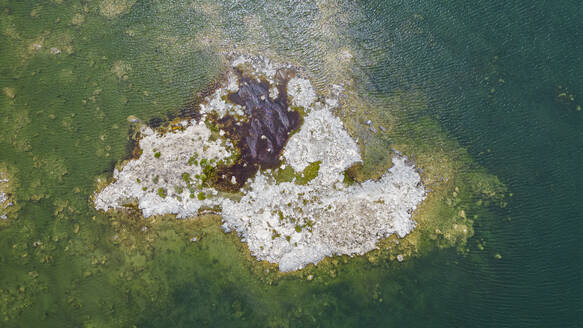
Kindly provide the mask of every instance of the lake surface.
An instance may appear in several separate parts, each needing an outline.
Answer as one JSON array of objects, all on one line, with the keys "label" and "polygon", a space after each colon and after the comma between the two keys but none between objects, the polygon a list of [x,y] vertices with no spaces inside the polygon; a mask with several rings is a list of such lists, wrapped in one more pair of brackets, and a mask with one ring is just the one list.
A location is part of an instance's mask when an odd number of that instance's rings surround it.
[{"label": "lake surface", "polygon": [[[330,327],[579,327],[583,326],[583,115],[583,5],[577,1],[330,1],[293,3],[280,1],[221,2],[114,0],[94,1],[0,1],[0,164],[9,165],[17,182],[12,196],[18,207],[18,218],[0,224],[0,327],[174,327],[213,326]],[[96,177],[111,175],[114,165],[128,156],[130,126],[127,117],[132,114],[145,121],[175,115],[222,74],[217,53],[225,49],[254,52],[302,64],[314,78],[314,85],[325,86],[351,73],[359,93],[378,105],[376,112],[383,113],[387,99],[404,94],[398,117],[411,126],[431,120],[472,156],[473,164],[498,177],[508,187],[507,205],[475,220],[474,234],[462,251],[452,248],[436,249],[401,263],[394,261],[378,266],[359,258],[343,265],[328,279],[309,281],[290,277],[268,282],[249,269],[234,236],[222,234],[218,222],[186,223],[162,231],[152,245],[140,234],[144,223],[95,211],[89,199],[97,187]],[[194,245],[182,239],[196,228],[202,240]],[[347,52],[353,60],[350,69],[343,67],[341,56]]]}]

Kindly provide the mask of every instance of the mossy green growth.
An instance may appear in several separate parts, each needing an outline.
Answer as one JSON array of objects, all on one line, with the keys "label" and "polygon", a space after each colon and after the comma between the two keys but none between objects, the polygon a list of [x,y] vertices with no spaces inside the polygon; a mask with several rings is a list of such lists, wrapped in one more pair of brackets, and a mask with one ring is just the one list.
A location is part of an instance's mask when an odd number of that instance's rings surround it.
[{"label": "mossy green growth", "polygon": [[194,155],[189,158],[188,163],[189,166],[196,165],[198,165],[198,160],[197,162],[198,154],[195,153]]},{"label": "mossy green growth", "polygon": [[343,179],[343,183],[348,186],[352,185],[356,182],[355,181],[351,176],[348,171],[349,170],[345,170],[343,174],[344,178]]},{"label": "mossy green growth", "polygon": [[212,181],[216,173],[216,167],[212,166],[206,159],[202,159],[200,163],[202,170],[202,172],[199,177],[201,181],[201,186],[207,186],[209,181]]},{"label": "mossy green growth", "polygon": [[281,234],[276,231],[278,230],[273,229],[272,232],[272,240],[281,236]]},{"label": "mossy green growth", "polygon": [[157,190],[158,195],[162,198],[166,198],[167,194],[165,189],[161,187]]},{"label": "mossy green growth", "polygon": [[160,152],[156,152],[154,155],[155,158],[160,158],[161,154]]},{"label": "mossy green growth", "polygon": [[304,185],[308,183],[310,181],[317,177],[321,163],[321,161],[315,161],[317,162],[310,163],[301,173],[296,179],[296,184]]},{"label": "mossy green growth", "polygon": [[219,129],[216,125],[211,122],[213,120],[205,120],[205,122],[204,122],[207,127],[211,132],[211,133],[208,139],[210,141],[214,141],[220,138],[220,133]]},{"label": "mossy green growth", "polygon": [[306,116],[306,112],[304,107],[296,106],[291,106],[292,111],[295,111],[299,113],[301,117],[305,117]]},{"label": "mossy green growth", "polygon": [[176,194],[182,194],[182,193],[184,190],[185,189],[181,186],[174,186],[174,190]]},{"label": "mossy green growth", "polygon": [[204,192],[199,192],[197,196],[198,200],[202,200],[201,201],[206,199],[206,196]]},{"label": "mossy green growth", "polygon": [[299,185],[304,185],[306,184],[318,176],[321,161],[318,161],[311,163],[301,172],[295,172],[291,166],[286,166],[285,168],[277,170],[274,174],[274,177],[278,183],[287,182],[292,182],[295,178],[295,183]]},{"label": "mossy green growth", "polygon": [[187,183],[191,183],[189,182],[191,181],[190,174],[185,172],[186,173],[182,173],[182,180]]},{"label": "mossy green growth", "polygon": [[296,177],[296,173],[291,166],[290,167],[289,165],[282,169],[281,168],[276,171],[275,171],[273,175],[277,183],[290,182]]}]

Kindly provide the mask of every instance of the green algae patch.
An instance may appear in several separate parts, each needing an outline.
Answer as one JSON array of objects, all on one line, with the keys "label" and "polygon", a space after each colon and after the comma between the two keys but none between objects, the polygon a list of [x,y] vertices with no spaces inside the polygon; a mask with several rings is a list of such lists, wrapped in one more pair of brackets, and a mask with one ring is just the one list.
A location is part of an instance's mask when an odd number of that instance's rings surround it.
[{"label": "green algae patch", "polygon": [[298,177],[296,174],[296,183],[300,185],[304,185],[306,184],[318,176],[319,171],[320,167],[321,161],[315,161],[317,162],[310,163],[299,175]]},{"label": "green algae patch", "polygon": [[317,177],[319,172],[321,161],[317,161],[309,164],[304,170],[300,172],[296,172],[291,166],[284,164],[279,168],[273,171],[272,174],[275,179],[277,183],[288,182],[294,182],[299,185],[305,185]]},{"label": "green algae patch", "polygon": [[361,151],[363,154],[363,162],[356,163],[346,170],[346,175],[350,180],[358,182],[363,182],[370,179],[375,180],[379,179],[386,171],[392,167],[392,157],[395,153],[391,148],[392,144],[383,139],[374,138],[369,140],[365,147],[361,147]]},{"label": "green algae patch", "polygon": [[158,188],[157,192],[158,196],[160,196],[162,198],[166,198],[167,194],[167,192],[164,188],[160,187],[161,188]]}]

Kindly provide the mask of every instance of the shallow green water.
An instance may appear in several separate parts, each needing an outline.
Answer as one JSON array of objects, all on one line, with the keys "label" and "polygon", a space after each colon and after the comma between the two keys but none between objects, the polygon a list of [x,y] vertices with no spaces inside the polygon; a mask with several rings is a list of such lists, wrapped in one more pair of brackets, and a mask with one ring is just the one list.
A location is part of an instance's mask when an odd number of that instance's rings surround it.
[{"label": "shallow green water", "polygon": [[[14,89],[13,100],[4,93],[0,97],[0,160],[16,169],[18,186],[13,196],[20,206],[17,220],[0,227],[0,308],[4,327],[74,327],[263,326],[286,327],[420,326],[573,327],[583,325],[583,253],[581,211],[583,112],[576,110],[582,91],[583,6],[575,1],[451,1],[439,3],[424,1],[373,1],[295,4],[277,1],[225,2],[221,4],[180,1],[137,1],[114,17],[104,17],[104,3],[130,4],[134,1],[26,1],[0,1],[0,89]],[[396,93],[423,94],[406,99],[398,115],[407,126],[422,126],[428,117],[440,124],[449,137],[467,149],[476,163],[500,178],[512,195],[506,208],[489,208],[491,214],[475,222],[475,234],[463,254],[454,249],[436,250],[402,263],[371,264],[360,258],[339,267],[334,277],[309,282],[289,276],[270,285],[250,270],[231,237],[218,233],[217,223],[197,228],[203,239],[193,247],[188,241],[192,229],[166,229],[151,245],[136,237],[136,251],[128,251],[111,226],[112,217],[94,211],[88,199],[95,189],[95,177],[110,173],[114,164],[127,156],[129,114],[147,120],[174,114],[222,72],[216,54],[225,44],[299,62],[315,76],[316,84],[325,85],[346,71],[331,69],[327,57],[336,50],[350,49],[356,64],[351,70],[359,90],[383,111]],[[576,96],[572,102],[560,98],[559,84]],[[128,224],[131,236],[139,236],[142,223]],[[420,137],[406,128],[395,139]],[[50,54],[54,46],[62,53]]]}]

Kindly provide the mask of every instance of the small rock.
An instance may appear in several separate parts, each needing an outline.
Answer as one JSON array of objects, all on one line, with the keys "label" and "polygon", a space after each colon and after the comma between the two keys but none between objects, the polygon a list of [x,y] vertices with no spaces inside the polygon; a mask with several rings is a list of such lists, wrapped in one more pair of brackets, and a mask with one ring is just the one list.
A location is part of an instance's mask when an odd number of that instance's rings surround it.
[{"label": "small rock", "polygon": [[309,281],[313,280],[314,276],[310,274],[310,275],[307,276],[307,280]]},{"label": "small rock", "polygon": [[397,257],[397,260],[400,262],[402,262],[404,258],[403,259],[403,255],[399,254]]},{"label": "small rock", "polygon": [[370,126],[372,127],[369,127],[369,129],[372,133],[376,134],[377,132],[377,131],[374,127]]},{"label": "small rock", "polygon": [[127,120],[132,123],[139,123],[140,121],[136,116],[132,115],[131,115],[127,117]]},{"label": "small rock", "polygon": [[54,55],[60,54],[61,52],[58,48],[54,47],[52,48],[50,48],[50,53]]},{"label": "small rock", "polygon": [[198,237],[194,236],[196,237],[193,237],[189,240],[192,242],[196,242],[198,239]]},{"label": "small rock", "polygon": [[382,132],[386,132],[386,128],[382,127],[384,126],[379,126],[379,128]]},{"label": "small rock", "polygon": [[149,229],[145,226],[144,225],[141,229],[141,231],[145,232],[146,231]]},{"label": "small rock", "polygon": [[372,125],[372,121],[371,120],[367,120],[366,123],[366,125],[371,126]]}]

